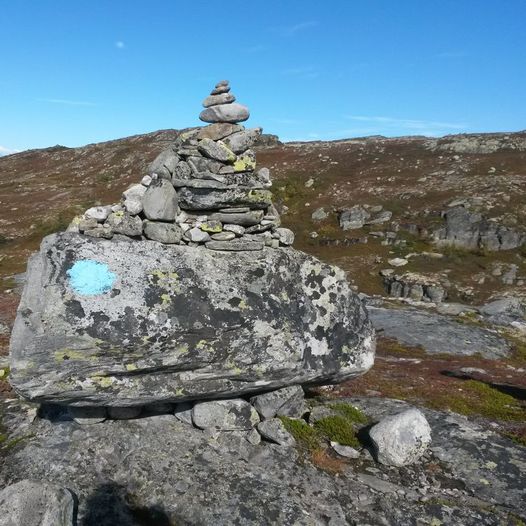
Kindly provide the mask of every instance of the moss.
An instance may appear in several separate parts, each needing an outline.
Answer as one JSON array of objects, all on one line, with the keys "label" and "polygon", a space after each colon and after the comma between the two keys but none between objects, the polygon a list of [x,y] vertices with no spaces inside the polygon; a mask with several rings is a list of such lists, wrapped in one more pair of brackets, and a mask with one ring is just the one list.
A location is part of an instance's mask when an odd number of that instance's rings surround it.
[{"label": "moss", "polygon": [[482,382],[474,380],[469,380],[462,383],[462,388],[458,392],[450,391],[442,394],[430,401],[430,405],[435,408],[442,409],[446,408],[454,412],[470,416],[479,415],[492,420],[509,421],[526,421],[526,413],[515,398],[496,389]]},{"label": "moss", "polygon": [[280,419],[284,425],[285,429],[294,437],[298,446],[304,449],[311,450],[315,450],[321,447],[321,438],[319,432],[314,428],[310,426],[302,419],[297,419],[281,416]]},{"label": "moss", "polygon": [[353,423],[362,424],[366,424],[370,421],[367,416],[357,408],[348,403],[340,402],[336,402],[328,405],[329,407],[340,414],[342,416],[348,421]]},{"label": "moss", "polygon": [[337,442],[340,444],[353,447],[359,447],[360,444],[357,438],[355,429],[352,422],[342,415],[334,415],[332,416],[328,416],[315,422],[314,427],[325,437],[329,440]]}]

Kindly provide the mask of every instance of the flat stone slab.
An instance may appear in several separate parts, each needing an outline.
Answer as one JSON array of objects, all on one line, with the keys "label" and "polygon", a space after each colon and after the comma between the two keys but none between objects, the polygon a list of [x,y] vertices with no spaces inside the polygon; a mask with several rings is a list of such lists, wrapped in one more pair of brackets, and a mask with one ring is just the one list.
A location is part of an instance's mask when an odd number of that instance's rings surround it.
[{"label": "flat stone slab", "polygon": [[413,309],[392,309],[369,306],[367,308],[373,325],[380,335],[396,340],[408,346],[421,347],[430,354],[441,353],[469,356],[477,354],[489,359],[497,359],[507,356],[511,350],[509,343],[499,335],[486,329],[456,322],[449,317],[425,311]]},{"label": "flat stone slab", "polygon": [[[295,250],[263,248],[257,251],[226,252],[146,241],[93,239],[72,232],[50,235],[42,241],[41,249],[29,262],[26,284],[12,334],[10,381],[18,393],[31,400],[85,406],[128,406],[209,398],[229,397],[275,389],[293,384],[339,381],[366,372],[373,365],[375,342],[374,333],[362,303],[349,287],[342,270]],[[212,243],[236,244],[236,240]]]}]

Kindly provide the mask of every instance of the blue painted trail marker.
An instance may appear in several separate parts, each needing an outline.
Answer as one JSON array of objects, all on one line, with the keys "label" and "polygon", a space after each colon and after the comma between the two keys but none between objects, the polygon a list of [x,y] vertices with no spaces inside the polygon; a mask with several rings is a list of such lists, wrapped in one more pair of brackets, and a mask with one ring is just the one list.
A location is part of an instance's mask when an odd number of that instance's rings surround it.
[{"label": "blue painted trail marker", "polygon": [[116,278],[116,274],[112,273],[107,265],[90,259],[76,261],[74,264],[67,272],[71,286],[75,292],[81,295],[95,295],[107,292],[111,289]]}]

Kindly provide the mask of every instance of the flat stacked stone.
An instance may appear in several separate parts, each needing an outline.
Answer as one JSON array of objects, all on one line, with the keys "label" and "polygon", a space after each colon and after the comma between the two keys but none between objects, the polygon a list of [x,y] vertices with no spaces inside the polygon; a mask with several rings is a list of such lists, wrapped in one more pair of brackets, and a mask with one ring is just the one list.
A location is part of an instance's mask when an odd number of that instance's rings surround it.
[{"label": "flat stacked stone", "polygon": [[91,237],[110,239],[116,234],[139,239],[145,238],[167,244],[184,244],[225,251],[260,250],[265,246],[275,247],[292,245],[294,238],[292,231],[280,227],[280,217],[272,202],[270,171],[266,168],[257,169],[255,152],[251,149],[261,134],[262,128],[247,129],[238,123],[249,119],[249,109],[236,102],[228,81],[220,81],[204,101],[200,119],[211,124],[181,134],[172,146],[160,153],[150,165],[147,174],[142,180],[125,191],[119,204],[103,207],[93,207],[71,225],[70,230],[77,231]]}]

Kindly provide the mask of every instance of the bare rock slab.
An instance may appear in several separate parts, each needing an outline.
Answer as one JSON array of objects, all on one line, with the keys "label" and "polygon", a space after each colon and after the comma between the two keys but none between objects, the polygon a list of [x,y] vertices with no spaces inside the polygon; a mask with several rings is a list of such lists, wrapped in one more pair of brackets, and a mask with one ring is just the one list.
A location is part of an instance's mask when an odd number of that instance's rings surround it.
[{"label": "bare rock slab", "polygon": [[375,336],[362,302],[350,289],[343,271],[296,250],[263,248],[258,251],[227,252],[114,238],[110,240],[89,238],[76,233],[61,233],[45,237],[40,250],[29,262],[27,278],[11,340],[11,382],[18,393],[31,400],[82,406],[131,406],[219,397],[232,397],[277,389],[293,384],[335,382],[362,374],[373,365]]}]

